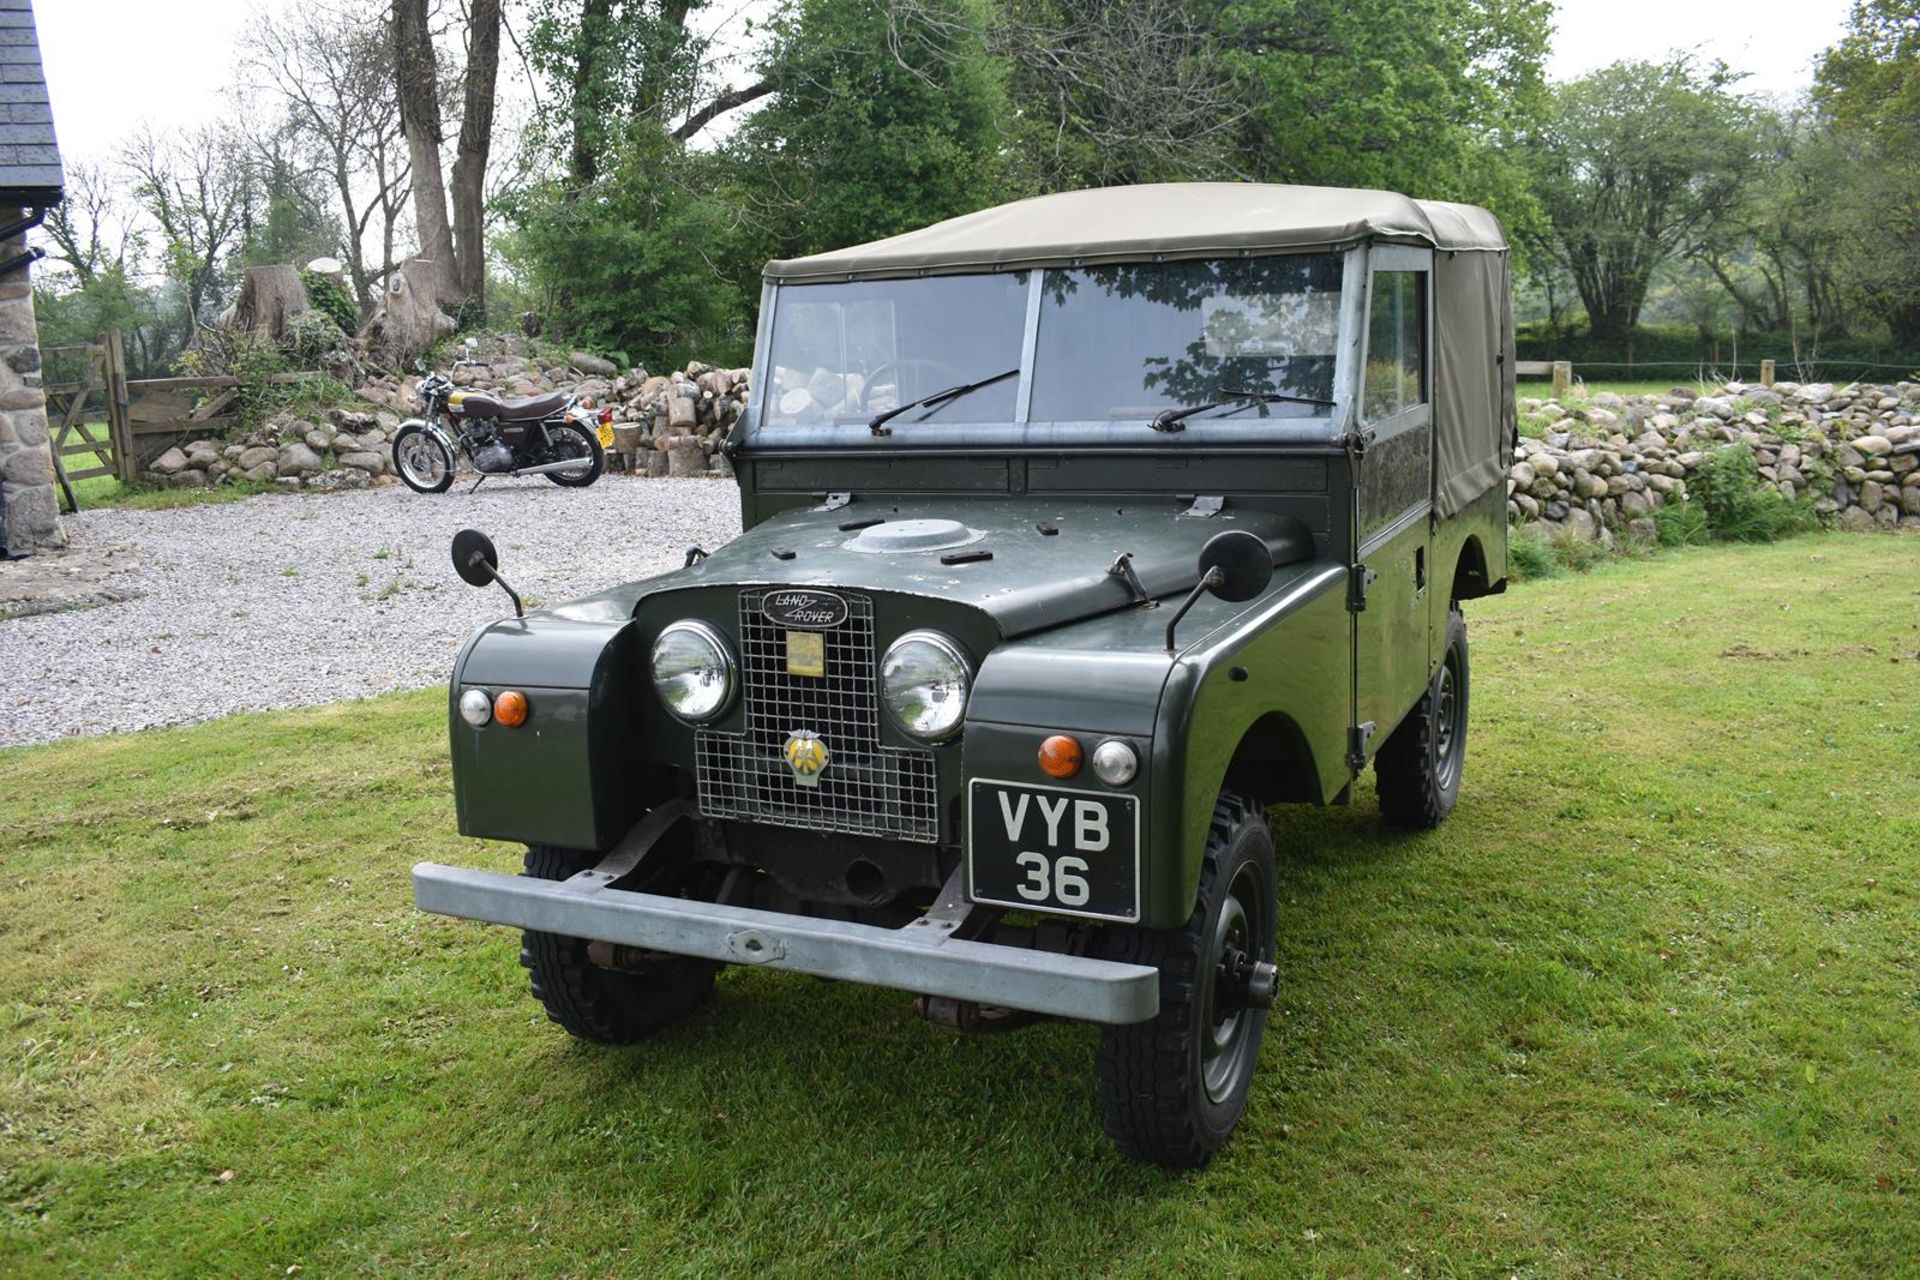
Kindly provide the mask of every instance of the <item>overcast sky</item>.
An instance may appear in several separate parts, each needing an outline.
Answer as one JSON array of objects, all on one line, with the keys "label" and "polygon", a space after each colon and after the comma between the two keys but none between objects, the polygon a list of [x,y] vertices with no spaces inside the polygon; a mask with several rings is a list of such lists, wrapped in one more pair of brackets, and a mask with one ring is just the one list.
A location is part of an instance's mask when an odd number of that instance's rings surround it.
[{"label": "overcast sky", "polygon": [[[34,0],[57,129],[63,150],[74,160],[107,159],[138,119],[166,128],[206,121],[225,108],[220,93],[237,35],[251,12],[286,0]],[[1750,72],[1747,90],[1790,95],[1810,83],[1813,59],[1840,34],[1850,0],[1571,0],[1562,0],[1549,73],[1563,79],[1625,57],[1659,58],[1673,48],[1692,50]],[[504,50],[503,75],[513,54]]]}]

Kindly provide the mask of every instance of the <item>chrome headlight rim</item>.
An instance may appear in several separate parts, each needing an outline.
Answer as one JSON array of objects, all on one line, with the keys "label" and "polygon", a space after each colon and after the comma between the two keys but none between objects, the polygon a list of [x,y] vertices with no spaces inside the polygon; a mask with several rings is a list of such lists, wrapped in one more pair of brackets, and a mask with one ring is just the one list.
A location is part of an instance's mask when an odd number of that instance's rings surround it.
[{"label": "chrome headlight rim", "polygon": [[[738,694],[739,685],[737,661],[725,637],[714,627],[697,619],[681,619],[664,627],[654,641],[649,658],[649,676],[656,695],[669,714],[682,723],[694,726],[711,724],[730,710]],[[658,663],[661,645],[674,635],[691,635],[705,643],[717,657],[724,687],[722,695],[711,711],[695,716],[684,714],[662,692],[658,671]]]},{"label": "chrome headlight rim", "polygon": [[[882,656],[880,674],[881,698],[890,719],[901,732],[919,742],[934,744],[948,742],[958,735],[963,727],[974,674],[973,665],[965,650],[951,637],[941,632],[929,629],[919,629],[903,633],[890,644]],[[886,671],[896,652],[910,643],[925,643],[936,649],[954,664],[960,686],[959,711],[950,726],[928,733],[917,731],[905,722],[895,710],[887,683]]]}]

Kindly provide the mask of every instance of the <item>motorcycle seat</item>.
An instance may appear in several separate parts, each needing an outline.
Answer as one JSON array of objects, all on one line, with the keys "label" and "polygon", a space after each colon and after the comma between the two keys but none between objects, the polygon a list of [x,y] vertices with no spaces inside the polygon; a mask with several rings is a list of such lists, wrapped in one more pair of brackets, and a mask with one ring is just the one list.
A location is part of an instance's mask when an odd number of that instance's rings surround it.
[{"label": "motorcycle seat", "polygon": [[546,395],[519,399],[504,399],[470,392],[461,400],[460,407],[465,416],[477,418],[494,418],[510,422],[537,421],[559,411],[567,404],[571,394],[564,391],[557,391]]}]

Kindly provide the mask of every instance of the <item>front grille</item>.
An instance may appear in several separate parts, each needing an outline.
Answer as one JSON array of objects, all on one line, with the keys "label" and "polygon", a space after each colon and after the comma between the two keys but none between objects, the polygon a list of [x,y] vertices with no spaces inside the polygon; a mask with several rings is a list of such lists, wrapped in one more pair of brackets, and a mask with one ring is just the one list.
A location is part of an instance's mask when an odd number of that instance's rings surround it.
[{"label": "front grille", "polygon": [[[701,813],[713,818],[736,818],[777,825],[933,843],[939,838],[935,761],[931,750],[884,747],[879,740],[878,665],[871,600],[839,592],[850,604],[847,621],[825,632],[825,676],[793,676],[787,670],[786,631],[766,620],[761,607],[765,590],[749,589],[740,598],[741,671],[747,730],[741,735],[703,729],[696,734],[697,776]],[[816,786],[800,786],[783,758],[788,737],[804,729],[819,735],[832,755]]]}]

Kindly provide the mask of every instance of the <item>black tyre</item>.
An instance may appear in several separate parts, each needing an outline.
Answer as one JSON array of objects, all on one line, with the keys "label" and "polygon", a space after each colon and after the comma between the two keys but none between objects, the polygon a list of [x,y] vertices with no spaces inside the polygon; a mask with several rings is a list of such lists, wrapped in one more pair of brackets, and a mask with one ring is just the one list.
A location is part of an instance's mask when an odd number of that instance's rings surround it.
[{"label": "black tyre", "polygon": [[[698,1010],[710,996],[718,964],[684,957],[662,957],[647,973],[603,968],[590,961],[587,940],[529,930],[522,935],[521,964],[529,971],[533,994],[544,1007],[550,1020],[578,1039],[613,1045],[632,1044]],[[523,875],[561,881],[595,863],[598,855],[535,845],[526,851]]]},{"label": "black tyre", "polygon": [[1183,927],[1168,930],[1116,927],[1104,930],[1099,951],[1105,958],[1155,966],[1160,970],[1160,1011],[1154,1019],[1137,1024],[1103,1027],[1098,1056],[1098,1095],[1106,1132],[1124,1156],[1139,1162],[1186,1168],[1204,1166],[1226,1142],[1245,1108],[1272,998],[1275,945],[1275,862],[1272,838],[1261,810],[1248,799],[1224,793],[1215,809],[1194,912]]},{"label": "black tyre", "polygon": [[580,466],[565,471],[545,473],[546,479],[562,487],[584,488],[594,483],[605,469],[605,454],[596,435],[578,424],[566,423],[547,428],[552,447],[544,461],[555,462],[578,458]]},{"label": "black tyre", "polygon": [[396,472],[407,486],[419,493],[438,493],[446,491],[453,481],[456,466],[454,457],[440,438],[418,424],[401,427],[393,440],[393,456]]},{"label": "black tyre", "polygon": [[1426,693],[1375,755],[1377,790],[1382,814],[1390,824],[1410,829],[1431,829],[1438,826],[1455,805],[1460,789],[1466,752],[1469,699],[1468,631],[1457,607],[1449,612],[1444,658]]}]

